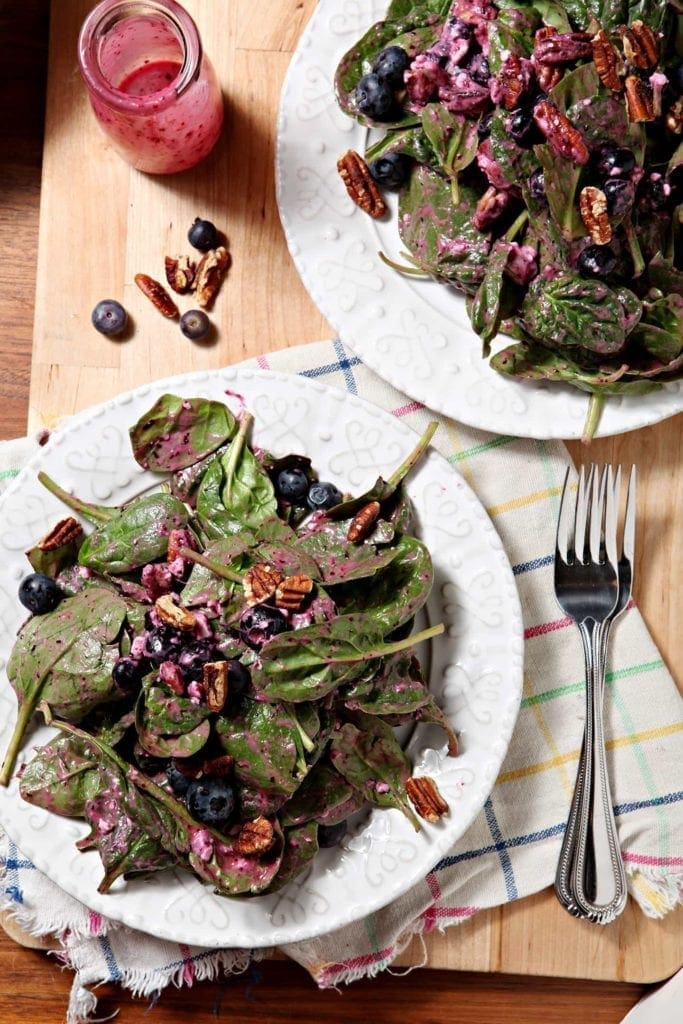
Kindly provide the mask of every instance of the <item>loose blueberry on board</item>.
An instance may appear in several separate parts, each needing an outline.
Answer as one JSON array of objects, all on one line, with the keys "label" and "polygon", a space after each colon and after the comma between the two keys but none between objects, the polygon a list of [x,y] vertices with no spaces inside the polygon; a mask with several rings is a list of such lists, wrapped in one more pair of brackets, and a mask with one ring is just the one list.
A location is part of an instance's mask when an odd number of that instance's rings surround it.
[{"label": "loose blueberry on board", "polygon": [[275,483],[276,494],[280,497],[295,504],[299,503],[303,504],[309,487],[309,481],[305,472],[301,469],[296,467],[282,469],[278,474]]},{"label": "loose blueberry on board", "polygon": [[239,626],[240,637],[250,646],[256,648],[261,646],[273,637],[289,628],[288,620],[279,609],[265,605],[259,605],[252,608],[247,608],[243,613],[240,619]]},{"label": "loose blueberry on board", "polygon": [[188,232],[188,240],[193,247],[202,252],[206,252],[218,246],[218,233],[214,224],[207,220],[196,217]]},{"label": "loose blueberry on board", "polygon": [[389,153],[370,163],[369,168],[372,177],[381,187],[389,189],[399,189],[407,180],[410,172],[411,162],[410,158],[401,153]]},{"label": "loose blueberry on board", "polygon": [[58,606],[64,595],[62,591],[53,579],[43,573],[31,573],[21,581],[18,592],[20,603],[35,615],[42,615],[52,611]]},{"label": "loose blueberry on board", "polygon": [[108,336],[120,335],[126,328],[128,319],[127,312],[117,300],[107,299],[97,303],[92,312],[91,319],[93,326],[102,334]]},{"label": "loose blueberry on board", "polygon": [[373,73],[386,81],[392,89],[400,89],[404,83],[404,73],[409,67],[410,59],[406,51],[398,45],[392,45],[380,51],[372,67]]},{"label": "loose blueberry on board", "polygon": [[316,481],[310,485],[306,498],[309,508],[315,511],[328,509],[341,502],[343,497],[341,493],[333,483],[325,481]]},{"label": "loose blueberry on board", "polygon": [[594,277],[606,277],[615,270],[617,262],[616,256],[612,248],[607,245],[588,245],[581,252],[578,258],[578,269],[583,276]]},{"label": "loose blueberry on board", "polygon": [[371,73],[361,77],[356,87],[355,96],[357,106],[360,112],[377,121],[381,121],[389,115],[393,107],[394,99],[391,87],[387,81],[376,74]]},{"label": "loose blueberry on board", "polygon": [[186,793],[186,804],[189,812],[196,820],[213,828],[222,829],[229,821],[235,806],[235,796],[234,789],[225,780],[217,778],[191,780]]},{"label": "loose blueberry on board", "polygon": [[196,341],[204,340],[207,336],[211,327],[211,321],[205,312],[201,310],[193,309],[182,314],[179,323],[180,329],[184,336],[191,340]]}]

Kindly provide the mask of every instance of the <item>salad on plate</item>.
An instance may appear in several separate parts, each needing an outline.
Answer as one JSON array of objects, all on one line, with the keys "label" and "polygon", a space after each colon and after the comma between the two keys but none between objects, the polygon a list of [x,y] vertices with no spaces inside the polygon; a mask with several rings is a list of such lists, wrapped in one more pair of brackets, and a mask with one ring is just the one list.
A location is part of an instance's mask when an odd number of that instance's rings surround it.
[{"label": "salad on plate", "polygon": [[309,866],[319,848],[340,842],[349,819],[367,806],[400,809],[417,830],[421,819],[437,823],[449,808],[431,777],[415,775],[394,727],[429,721],[442,731],[449,755],[458,753],[453,727],[427,689],[416,646],[443,631],[440,623],[412,633],[414,620],[427,599],[434,575],[428,548],[410,532],[411,507],[401,483],[426,450],[436,425],[431,424],[413,451],[393,473],[359,496],[343,495],[331,481],[319,480],[309,458],[297,453],[277,457],[249,443],[253,416],[243,407],[235,416],[223,402],[165,394],[130,427],[131,449],[140,467],[159,475],[160,485],[116,507],[82,501],[41,471],[40,482],[76,514],[62,519],[26,553],[32,569],[19,585],[19,599],[32,614],[20,629],[6,669],[20,705],[0,776],[6,786],[33,714],[39,709],[58,732],[20,771],[19,793],[28,802],[64,816],[84,819],[91,830],[76,846],[98,852],[105,871],[98,891],[107,892],[116,880],[170,868],[186,869],[223,896],[275,892]]},{"label": "salad on plate", "polygon": [[[591,394],[584,438],[594,435],[605,395],[642,395],[683,377],[683,19],[679,2],[590,0],[392,0],[382,21],[372,26],[340,61],[334,79],[340,108],[373,131],[363,158],[367,191],[399,190],[398,230],[406,251],[403,258],[385,257],[400,273],[431,276],[464,294],[471,324],[482,340],[483,355],[499,373],[515,377],[569,383]],[[493,353],[492,342],[500,333],[513,339]]]}]

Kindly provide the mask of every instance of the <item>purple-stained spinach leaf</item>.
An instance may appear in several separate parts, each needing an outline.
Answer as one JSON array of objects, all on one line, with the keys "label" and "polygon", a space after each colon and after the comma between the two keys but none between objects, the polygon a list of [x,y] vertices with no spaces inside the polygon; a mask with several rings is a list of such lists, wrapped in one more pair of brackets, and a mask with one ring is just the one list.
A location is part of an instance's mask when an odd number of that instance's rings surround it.
[{"label": "purple-stained spinach leaf", "polygon": [[184,469],[214,452],[232,438],[237,431],[237,422],[225,403],[199,398],[187,399],[165,393],[129,430],[134,457],[143,468],[158,472],[173,472]]},{"label": "purple-stained spinach leaf", "polygon": [[168,548],[168,536],[171,530],[186,526],[188,522],[188,512],[184,504],[168,493],[160,492],[141,497],[124,506],[116,518],[97,527],[85,539],[79,551],[79,564],[103,573],[125,573],[166,556]]}]

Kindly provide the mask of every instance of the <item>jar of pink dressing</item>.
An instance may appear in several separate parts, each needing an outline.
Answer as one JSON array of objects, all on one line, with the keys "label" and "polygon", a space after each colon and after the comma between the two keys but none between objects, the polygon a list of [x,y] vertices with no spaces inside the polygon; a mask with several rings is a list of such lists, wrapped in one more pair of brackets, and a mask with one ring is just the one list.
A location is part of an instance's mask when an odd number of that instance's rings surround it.
[{"label": "jar of pink dressing", "polygon": [[208,154],[219,137],[223,120],[223,102],[220,87],[212,65],[204,53],[196,25],[186,10],[173,0],[101,0],[86,19],[79,35],[78,55],[80,70],[88,90],[91,105],[100,124],[122,157],[139,170],[155,174],[169,174],[191,168]]}]

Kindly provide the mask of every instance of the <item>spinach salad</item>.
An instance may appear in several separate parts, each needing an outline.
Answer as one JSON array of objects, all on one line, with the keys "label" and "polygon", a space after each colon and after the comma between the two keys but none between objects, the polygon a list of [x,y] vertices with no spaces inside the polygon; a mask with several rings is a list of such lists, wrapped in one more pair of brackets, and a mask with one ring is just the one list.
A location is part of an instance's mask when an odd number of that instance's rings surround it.
[{"label": "spinach salad", "polygon": [[223,895],[274,892],[305,869],[320,848],[341,841],[348,818],[367,806],[400,809],[417,829],[426,808],[448,809],[430,779],[415,778],[394,727],[423,721],[442,727],[450,755],[458,752],[451,726],[429,692],[415,647],[443,631],[439,624],[411,634],[414,618],[425,603],[434,577],[429,551],[410,531],[412,513],[401,483],[426,450],[437,425],[432,422],[414,450],[387,480],[380,477],[364,495],[343,496],[332,482],[318,480],[309,459],[297,453],[278,458],[250,443],[252,416],[244,409],[236,416],[222,402],[164,394],[129,430],[134,459],[159,477],[159,486],[117,507],[92,504],[73,496],[42,472],[39,480],[77,515],[63,519],[27,553],[33,572],[22,581],[19,598],[33,613],[19,631],[6,671],[19,703],[18,720],[0,772],[0,783],[7,785],[31,718],[37,709],[60,731],[19,770],[19,791],[24,800],[58,814],[84,819],[91,828],[77,848],[97,851],[105,868],[99,891],[107,892],[115,880],[168,868],[186,868]]},{"label": "spinach salad", "polygon": [[[683,4],[677,0],[391,0],[384,20],[372,26],[341,60],[335,75],[336,97],[343,111],[375,131],[364,158],[378,188],[399,189],[398,228],[409,266],[384,258],[401,272],[430,276],[464,294],[469,317],[492,367],[502,374],[526,379],[566,382],[591,394],[584,439],[595,433],[605,395],[640,395],[681,378],[683,364]],[[491,341],[499,332],[515,340],[491,356]]]}]

